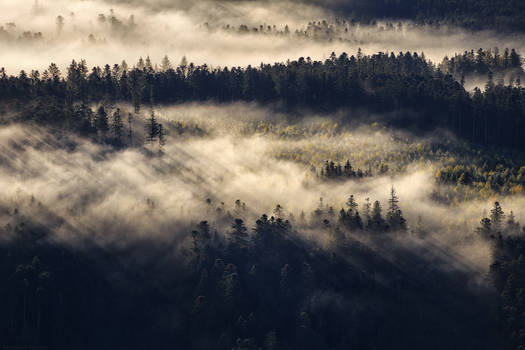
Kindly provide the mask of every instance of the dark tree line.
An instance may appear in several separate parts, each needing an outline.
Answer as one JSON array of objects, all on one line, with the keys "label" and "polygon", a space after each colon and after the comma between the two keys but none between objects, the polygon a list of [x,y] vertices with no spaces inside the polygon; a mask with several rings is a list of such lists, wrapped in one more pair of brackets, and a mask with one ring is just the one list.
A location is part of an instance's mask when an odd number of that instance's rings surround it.
[{"label": "dark tree line", "polygon": [[317,171],[316,167],[312,166],[311,171],[316,175],[324,179],[333,180],[358,179],[369,177],[376,175],[382,175],[388,172],[389,169],[387,164],[380,163],[374,173],[370,164],[366,170],[362,170],[361,168],[354,168],[348,159],[344,164],[344,165],[327,160],[324,166],[320,168],[320,172]]},{"label": "dark tree line", "polygon": [[494,239],[495,251],[495,261],[491,267],[491,274],[495,285],[500,295],[500,308],[501,316],[504,322],[504,326],[509,335],[508,346],[511,349],[523,349],[525,346],[525,305],[523,300],[523,296],[525,292],[525,243],[523,236],[505,236],[499,235]]},{"label": "dark tree line", "polygon": [[521,86],[521,78],[524,73],[522,66],[523,60],[520,54],[514,49],[510,49],[506,48],[502,54],[498,49],[488,50],[484,50],[480,48],[476,53],[472,50],[459,55],[457,54],[450,58],[445,57],[440,66],[442,71],[453,75],[457,78],[474,75],[481,75],[509,73],[512,74],[511,79],[516,80],[517,85]]},{"label": "dark tree line", "polygon": [[[512,31],[525,31],[525,4],[520,0],[399,0],[395,1],[387,0],[368,0],[354,1],[334,0],[328,5],[351,14],[362,21],[370,21],[380,18],[390,19],[394,18],[415,20],[419,23],[435,25],[442,24],[450,24],[474,30],[489,29]],[[306,2],[313,2],[327,7],[326,1],[320,0],[302,0]]]},{"label": "dark tree line", "polygon": [[329,227],[334,229],[336,242],[344,241],[344,231],[362,233],[383,233],[388,232],[403,233],[407,233],[407,223],[402,213],[399,203],[399,199],[394,188],[392,187],[388,204],[386,215],[384,214],[380,202],[376,201],[372,204],[369,198],[367,198],[362,208],[360,213],[358,204],[353,195],[350,196],[345,204],[345,208],[341,208],[337,214],[331,206],[324,206],[322,200],[319,206],[312,214],[312,219],[310,223],[314,227]]},{"label": "dark tree line", "polygon": [[307,59],[245,68],[210,68],[206,66],[183,65],[173,68],[154,70],[149,59],[140,61],[134,69],[128,69],[126,64],[93,68],[89,73],[85,61],[73,62],[67,71],[66,77],[62,77],[57,66],[52,64],[43,74],[33,70],[29,75],[23,71],[17,76],[8,76],[4,70],[0,71],[0,95],[3,102],[19,107],[30,117],[58,124],[68,124],[72,116],[68,112],[72,105],[105,102],[130,102],[138,109],[144,105],[214,100],[218,102],[255,101],[262,103],[281,103],[286,109],[308,108],[327,111],[343,108],[362,108],[379,113],[398,111],[399,116],[390,121],[400,126],[418,126],[424,129],[443,127],[468,140],[484,144],[523,148],[525,141],[521,136],[525,128],[525,90],[520,86],[505,86],[489,81],[484,92],[478,89],[471,95],[452,76],[435,69],[422,55],[407,52],[396,55],[380,53],[372,56],[342,54],[338,57],[334,54],[324,62]]},{"label": "dark tree line", "polygon": [[[370,168],[365,171],[359,168],[356,169],[355,170],[348,159],[344,165],[337,163],[337,164],[332,161],[326,161],[324,167],[322,167],[319,176],[330,179],[337,179],[360,178],[373,176],[372,170]],[[312,171],[317,174],[317,170],[312,167]]]},{"label": "dark tree line", "polygon": [[525,290],[525,242],[524,235],[525,231],[516,220],[512,211],[506,216],[499,202],[495,202],[489,217],[483,218],[477,231],[483,237],[491,241],[493,248],[493,257],[494,261],[491,266],[491,276],[495,287],[499,294],[499,309],[504,328],[508,335],[506,344],[507,348],[519,350],[525,348],[525,304],[524,300]]}]

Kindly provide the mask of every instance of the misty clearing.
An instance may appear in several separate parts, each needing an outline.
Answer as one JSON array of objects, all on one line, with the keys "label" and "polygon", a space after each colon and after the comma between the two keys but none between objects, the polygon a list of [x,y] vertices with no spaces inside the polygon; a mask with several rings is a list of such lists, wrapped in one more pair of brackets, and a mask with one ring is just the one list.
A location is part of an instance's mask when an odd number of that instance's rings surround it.
[{"label": "misty clearing", "polygon": [[525,218],[525,90],[522,86],[525,27],[523,3],[512,0],[478,1],[373,0],[369,1],[309,0],[281,1],[89,0],[0,0],[0,141],[0,347],[7,349],[222,349],[226,350],[325,349],[525,349],[525,330]]}]

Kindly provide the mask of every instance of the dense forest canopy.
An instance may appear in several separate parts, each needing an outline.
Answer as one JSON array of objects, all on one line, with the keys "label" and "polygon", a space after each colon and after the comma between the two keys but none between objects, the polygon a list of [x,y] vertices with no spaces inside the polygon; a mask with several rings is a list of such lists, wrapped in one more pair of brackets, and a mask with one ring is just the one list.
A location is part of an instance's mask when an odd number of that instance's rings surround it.
[{"label": "dense forest canopy", "polygon": [[[463,78],[459,81],[438,69],[421,54],[407,52],[366,55],[348,56],[345,52],[337,56],[334,52],[325,62],[302,58],[285,63],[262,64],[258,67],[210,68],[206,65],[198,66],[185,62],[174,68],[166,55],[161,65],[155,70],[150,59],[142,59],[131,69],[126,63],[89,68],[85,61],[73,61],[63,76],[56,65],[52,64],[42,74],[35,70],[29,73],[22,70],[18,76],[8,76],[4,70],[0,70],[0,91],[3,101],[18,103],[30,100],[30,104],[22,103],[27,118],[39,120],[52,117],[57,124],[77,123],[84,133],[90,133],[90,116],[81,115],[73,121],[58,110],[71,110],[75,103],[105,102],[129,102],[139,109],[141,105],[155,103],[167,104],[194,101],[210,101],[224,102],[241,101],[265,103],[281,103],[291,109],[305,107],[318,110],[332,111],[341,108],[365,108],[373,112],[414,111],[418,117],[396,121],[401,126],[417,126],[423,129],[445,128],[470,141],[487,145],[501,145],[509,147],[523,147],[523,122],[525,110],[525,91],[521,86],[521,57],[514,49],[507,50],[502,56],[481,50],[475,55],[466,55],[462,64],[460,59],[443,60],[443,68],[456,76],[460,73]],[[464,75],[477,73],[489,76],[483,92],[477,87],[472,94],[464,89]],[[512,72],[509,85],[494,82],[493,72]],[[48,109],[55,109],[58,113],[48,114]],[[476,66],[475,71],[468,66]]]},{"label": "dense forest canopy", "polygon": [[387,0],[207,1],[165,0],[27,0],[18,2],[0,0],[0,161],[0,349],[222,349],[227,350],[348,349],[524,349],[525,231],[525,89],[522,85],[524,43],[523,3],[516,1]]},{"label": "dense forest canopy", "polygon": [[331,1],[315,0],[298,0],[308,3],[313,3],[323,6],[330,6],[348,13],[358,18],[368,20],[376,18],[393,18],[410,19],[425,23],[437,23],[452,24],[473,29],[497,28],[512,31],[523,31],[525,27],[523,15],[525,8],[523,2],[516,0],[500,0],[490,1],[468,0],[399,0],[395,1],[387,0],[361,0],[353,1],[335,0]]}]

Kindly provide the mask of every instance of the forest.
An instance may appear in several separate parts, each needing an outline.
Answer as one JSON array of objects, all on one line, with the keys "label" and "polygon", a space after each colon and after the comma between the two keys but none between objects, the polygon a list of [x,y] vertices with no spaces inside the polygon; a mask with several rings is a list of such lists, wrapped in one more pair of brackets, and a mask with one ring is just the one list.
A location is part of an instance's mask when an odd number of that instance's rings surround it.
[{"label": "forest", "polygon": [[523,3],[513,0],[480,1],[422,0],[325,1],[131,0],[0,0],[0,121],[0,349],[222,349],[226,350],[359,349],[482,349],[525,350],[525,115]]},{"label": "forest", "polygon": [[[525,27],[523,13],[525,9],[523,3],[518,0],[505,0],[487,1],[465,0],[461,1],[451,0],[402,0],[398,1],[380,0],[358,1],[348,3],[344,1],[331,1],[331,5],[338,9],[349,13],[362,20],[372,20],[376,18],[399,18],[410,19],[421,23],[442,24],[450,24],[473,29],[485,29],[491,27],[511,31],[523,31]],[[310,0],[311,2],[325,4],[322,0]]]},{"label": "forest", "polygon": [[[449,75],[438,69],[421,54],[406,52],[397,53],[349,56],[345,52],[338,56],[334,53],[324,62],[301,58],[295,61],[270,65],[262,64],[258,67],[211,69],[206,65],[198,66],[185,62],[174,68],[166,55],[157,71],[153,67],[150,59],[140,59],[132,70],[125,62],[120,65],[88,68],[85,61],[72,61],[64,78],[53,62],[41,75],[36,69],[28,73],[22,70],[18,76],[8,76],[4,71],[0,71],[0,93],[4,102],[20,106],[30,114],[27,118],[60,124],[65,123],[63,115],[69,114],[66,110],[79,109],[73,122],[85,133],[89,132],[92,117],[84,113],[86,103],[103,103],[125,102],[133,104],[138,111],[143,104],[170,104],[196,101],[280,103],[291,110],[304,107],[324,111],[332,111],[343,107],[364,108],[374,113],[401,112],[406,116],[397,117],[392,121],[394,126],[407,126],[430,130],[439,127],[449,129],[458,136],[477,143],[519,148],[524,146],[521,136],[525,111],[525,91],[521,86],[521,57],[514,49],[500,57],[481,50],[474,56],[456,61],[445,59],[443,65]],[[478,74],[488,73],[489,78],[483,92],[478,87],[471,95],[465,90],[462,80],[458,82],[451,74],[474,74],[468,66],[475,65]],[[520,74],[507,85],[493,80],[493,71],[507,70]],[[45,120],[51,116],[54,120]]]}]

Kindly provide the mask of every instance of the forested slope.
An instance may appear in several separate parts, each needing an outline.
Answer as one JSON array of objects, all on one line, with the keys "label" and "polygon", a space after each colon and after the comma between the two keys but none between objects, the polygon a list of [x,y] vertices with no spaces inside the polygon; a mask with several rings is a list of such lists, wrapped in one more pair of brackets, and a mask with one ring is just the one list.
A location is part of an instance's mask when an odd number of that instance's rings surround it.
[{"label": "forested slope", "polygon": [[338,57],[334,54],[324,62],[301,59],[285,63],[263,64],[259,67],[235,68],[212,68],[187,64],[172,68],[168,64],[162,69],[154,70],[150,62],[141,60],[135,68],[128,69],[127,64],[92,68],[89,72],[85,62],[73,62],[63,78],[56,64],[41,74],[35,70],[29,74],[23,71],[17,77],[0,73],[1,101],[19,106],[27,118],[58,124],[72,123],[88,132],[85,127],[91,124],[90,117],[78,112],[75,119],[66,116],[81,103],[108,101],[132,103],[136,108],[153,103],[164,104],[198,101],[211,101],[226,102],[239,101],[281,104],[290,110],[305,108],[323,111],[334,111],[341,108],[365,108],[371,112],[378,113],[397,111],[400,117],[390,121],[401,127],[409,126],[429,130],[439,127],[449,129],[459,136],[476,143],[521,148],[525,146],[524,139],[520,136],[525,127],[525,92],[518,78],[515,86],[501,85],[489,79],[484,92],[477,88],[472,95],[453,77],[436,68],[420,54],[407,52],[396,55],[381,53],[369,56],[359,54],[355,57],[342,54]]}]

